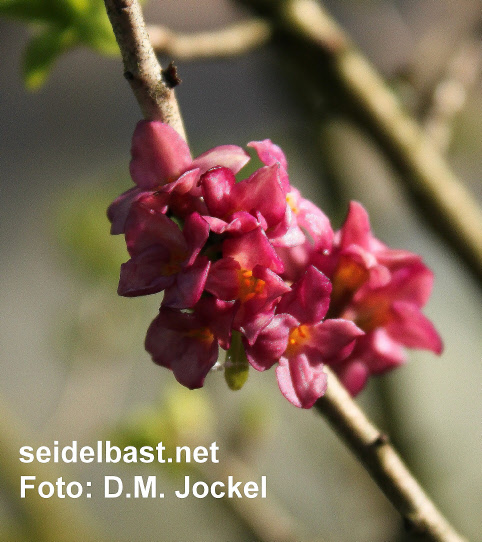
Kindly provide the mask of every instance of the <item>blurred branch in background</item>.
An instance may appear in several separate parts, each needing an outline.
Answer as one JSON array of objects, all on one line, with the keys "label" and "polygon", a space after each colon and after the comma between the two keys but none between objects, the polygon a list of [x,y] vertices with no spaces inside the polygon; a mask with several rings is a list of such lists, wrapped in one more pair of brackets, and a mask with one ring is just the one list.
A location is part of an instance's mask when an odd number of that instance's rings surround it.
[{"label": "blurred branch in background", "polygon": [[147,30],[152,44],[157,54],[167,55],[178,60],[192,60],[231,57],[244,54],[265,44],[271,37],[270,25],[266,21],[259,19],[251,19],[216,31],[188,34],[175,32],[163,26],[157,25],[148,26]]},{"label": "blurred branch in background", "polygon": [[313,101],[313,94],[322,94],[333,102],[334,106],[357,120],[378,143],[380,147],[402,174],[401,178],[421,214],[451,246],[477,278],[482,278],[482,214],[474,198],[452,172],[431,139],[402,109],[399,103],[370,64],[355,48],[343,31],[320,5],[312,0],[237,0],[242,4],[248,6],[272,23],[274,30],[274,41],[287,63],[292,66],[298,91],[308,93],[308,99]]},{"label": "blurred branch in background", "polygon": [[2,487],[8,490],[8,494],[12,499],[12,503],[16,511],[19,538],[14,539],[41,542],[100,542],[104,539],[97,534],[79,509],[77,503],[69,499],[49,499],[43,498],[35,490],[31,490],[27,498],[21,499],[19,485],[22,476],[35,476],[37,482],[46,480],[54,483],[62,474],[57,468],[53,468],[49,465],[37,462],[25,465],[19,462],[19,449],[32,440],[31,433],[23,433],[15,415],[11,411],[7,404],[0,397],[0,476]]},{"label": "blurred branch in background", "polygon": [[[163,442],[170,457],[174,457],[178,446],[189,446],[193,449],[205,442],[215,442],[223,450],[222,459],[218,462],[168,464],[156,465],[163,473],[167,473],[174,478],[183,478],[187,473],[210,484],[221,481],[226,484],[230,476],[236,481],[260,480],[260,474],[253,471],[241,457],[249,445],[261,445],[260,441],[268,433],[269,417],[260,413],[255,420],[250,416],[243,416],[253,403],[248,400],[243,403],[237,424],[230,429],[225,439],[215,430],[219,422],[219,414],[205,395],[198,395],[175,384],[164,396],[162,401],[139,409],[131,414],[130,418],[120,423],[115,430],[112,438],[121,447],[135,445],[139,448],[146,445],[150,445],[155,448],[158,442]],[[271,494],[269,499],[224,498],[220,500],[246,529],[251,540],[262,542],[290,542],[306,540],[292,516]],[[237,450],[227,451],[231,439]],[[264,402],[260,398],[256,404]],[[323,542],[319,537],[316,542]]]},{"label": "blurred branch in background", "polygon": [[456,116],[462,109],[468,95],[480,76],[482,65],[482,43],[474,39],[469,39],[460,45],[453,55],[449,58],[445,71],[433,90],[431,102],[428,104],[423,123],[426,131],[440,151],[446,153],[449,149],[452,137],[453,122]]}]

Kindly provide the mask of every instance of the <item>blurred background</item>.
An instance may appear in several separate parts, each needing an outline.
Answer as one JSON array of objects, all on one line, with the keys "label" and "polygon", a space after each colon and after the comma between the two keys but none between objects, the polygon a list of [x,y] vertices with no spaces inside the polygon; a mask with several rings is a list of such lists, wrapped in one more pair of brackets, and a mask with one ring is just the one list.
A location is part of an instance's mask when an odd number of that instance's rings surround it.
[{"label": "blurred background", "polygon": [[[221,372],[209,374],[204,390],[185,392],[168,371],[154,365],[143,348],[144,335],[160,304],[159,295],[125,300],[116,295],[119,264],[127,259],[123,238],[110,236],[105,210],[111,199],[132,185],[128,173],[130,138],[141,113],[122,72],[120,58],[108,58],[81,47],[61,57],[44,86],[36,92],[26,92],[21,75],[22,51],[30,35],[25,25],[3,18],[0,22],[2,61],[0,93],[1,148],[0,325],[0,540],[211,541],[269,541],[262,524],[280,525],[295,541],[374,542],[406,540],[399,516],[318,414],[295,409],[278,392],[274,372],[252,373],[241,392],[229,392]],[[397,175],[369,137],[343,115],[319,103],[320,115],[313,116],[298,95],[273,47],[267,46],[236,59],[176,63],[182,80],[178,97],[194,156],[218,144],[239,144],[270,137],[287,155],[291,182],[333,217],[333,227],[340,227],[349,199],[357,199],[369,210],[375,235],[391,246],[421,253],[436,275],[434,291],[426,311],[446,342],[442,357],[411,351],[409,364],[371,382],[357,400],[392,439],[438,506],[461,532],[474,539],[480,538],[480,363],[482,354],[479,286],[456,256],[417,215],[397,182]],[[434,131],[453,169],[481,200],[482,88],[480,82],[480,3],[469,0],[332,0],[324,3],[387,80],[408,109]],[[193,476],[208,480],[231,474],[247,480],[268,476],[268,498],[255,509],[239,509],[234,501],[175,499],[187,467],[74,464],[22,465],[18,459],[19,446],[66,445],[77,439],[82,446],[108,439],[125,445],[162,441],[169,446],[218,442],[222,473],[194,469]],[[251,16],[234,3],[221,0],[151,0],[145,4],[146,20],[186,32],[219,28]],[[91,500],[19,499],[20,476],[34,474],[40,480],[92,481]],[[167,496],[164,500],[103,499],[103,475],[123,476],[157,474]],[[460,61],[469,74],[452,87],[453,113],[438,119],[433,97],[452,76],[451,65]]]}]

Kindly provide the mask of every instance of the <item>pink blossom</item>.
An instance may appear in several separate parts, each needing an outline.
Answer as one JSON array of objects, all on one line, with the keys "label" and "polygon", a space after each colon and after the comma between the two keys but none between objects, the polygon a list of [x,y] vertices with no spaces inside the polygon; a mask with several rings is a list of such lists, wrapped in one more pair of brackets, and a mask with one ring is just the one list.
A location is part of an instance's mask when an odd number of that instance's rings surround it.
[{"label": "pink blossom", "polygon": [[358,340],[355,348],[350,356],[342,362],[334,363],[333,367],[352,394],[356,394],[363,388],[369,375],[382,373],[403,363],[406,359],[404,347],[426,349],[440,354],[443,348],[441,340],[433,325],[423,314],[421,310],[428,300],[433,285],[433,274],[423,263],[420,256],[406,251],[393,250],[387,247],[372,235],[367,213],[360,204],[352,201],[348,216],[342,228],[335,236],[332,251],[328,256],[318,255],[314,259],[318,266],[331,274],[333,288],[329,315],[354,321],[366,334]]},{"label": "pink blossom", "polygon": [[202,387],[207,374],[216,362],[218,357],[218,345],[225,349],[229,349],[231,337],[231,328],[234,312],[234,304],[217,300],[213,298],[203,298],[194,307],[192,312],[188,312],[162,307],[158,315],[151,324],[147,333],[145,344],[146,350],[151,354],[153,361],[157,364],[172,370],[176,379],[183,385],[191,389]]},{"label": "pink blossom", "polygon": [[304,234],[304,240],[291,246],[283,246],[277,247],[277,252],[284,264],[284,269],[283,278],[292,281],[299,279],[303,274],[317,253],[323,254],[330,251],[332,248],[334,234],[327,216],[315,205],[310,201],[302,197],[299,191],[292,187],[286,196],[286,200],[294,216],[297,226]]},{"label": "pink blossom", "polygon": [[190,212],[204,210],[199,197],[200,193],[197,183],[204,172],[215,166],[226,166],[236,174],[249,160],[249,155],[240,147],[233,145],[218,146],[202,154],[193,160],[188,145],[175,130],[168,125],[157,121],[142,121],[138,123],[134,132],[131,151],[132,157],[130,168],[131,175],[136,187],[130,189],[117,198],[108,209],[108,217],[112,223],[111,234],[123,233],[126,219],[132,203],[146,194],[161,195],[161,201],[151,200],[157,210],[168,203],[175,209],[178,215],[184,217]]},{"label": "pink blossom", "polygon": [[199,214],[194,213],[187,218],[182,232],[177,224],[163,214],[143,205],[141,198],[133,205],[126,222],[126,243],[131,259],[122,265],[118,293],[127,297],[151,294],[165,290],[163,303],[167,306],[179,308],[191,307],[198,301],[203,290],[210,266],[209,260],[199,254],[208,237],[209,227]]},{"label": "pink blossom", "polygon": [[324,394],[326,387],[326,376],[323,370],[323,363],[329,363],[345,358],[352,350],[356,338],[364,334],[353,322],[340,319],[322,321],[328,309],[331,285],[327,277],[310,265],[300,280],[294,284],[291,290],[283,296],[277,307],[277,313],[271,321],[259,334],[255,342],[251,345],[246,342],[245,347],[248,360],[255,369],[262,371],[268,369],[278,362],[276,373],[281,392],[295,406],[303,408],[311,408],[315,401]]},{"label": "pink blossom", "polygon": [[234,322],[234,329],[241,330],[252,343],[262,328],[274,315],[274,303],[280,296],[289,290],[289,286],[281,279],[277,273],[283,270],[282,264],[264,232],[260,227],[245,234],[224,240],[222,247],[223,257],[217,261],[213,263],[206,284],[206,290],[222,300],[237,300],[238,308]]}]

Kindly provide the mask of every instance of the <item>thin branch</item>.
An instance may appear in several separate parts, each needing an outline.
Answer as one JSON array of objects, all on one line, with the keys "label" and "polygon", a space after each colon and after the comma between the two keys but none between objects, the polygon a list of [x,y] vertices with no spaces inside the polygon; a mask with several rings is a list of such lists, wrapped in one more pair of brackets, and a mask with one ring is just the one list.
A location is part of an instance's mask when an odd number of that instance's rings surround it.
[{"label": "thin branch", "polygon": [[442,152],[446,152],[450,145],[453,120],[462,109],[466,101],[467,96],[479,77],[482,69],[482,45],[480,41],[474,39],[465,41],[450,58],[446,67],[445,71],[433,90],[431,98],[424,121],[424,127],[434,142]]},{"label": "thin branch", "polygon": [[177,33],[163,26],[155,25],[147,27],[151,42],[157,54],[167,55],[178,60],[190,60],[233,57],[247,53],[265,44],[271,37],[270,26],[264,21],[260,19],[251,19],[219,30],[190,34]]},{"label": "thin branch", "polygon": [[422,216],[447,240],[476,276],[482,279],[482,214],[473,197],[453,173],[431,140],[411,117],[405,114],[395,96],[386,86],[375,70],[350,41],[344,32],[315,0],[238,0],[269,20],[274,26],[276,43],[289,59],[296,63],[296,80],[298,88],[306,79],[319,90],[329,94],[339,107],[344,108],[359,122],[364,125],[402,175],[405,186],[413,198]]},{"label": "thin branch", "polygon": [[183,123],[173,89],[173,84],[170,77],[166,77],[166,72],[163,72],[149,40],[141,9],[137,0],[105,0],[105,4],[122,56],[124,64],[124,75],[129,82],[146,120],[159,120],[172,126],[182,137],[186,139]]},{"label": "thin branch", "polygon": [[326,418],[333,428],[353,452],[404,519],[406,527],[410,532],[419,536],[421,540],[433,542],[462,542],[466,540],[458,534],[436,508],[407,468],[397,453],[389,443],[388,438],[375,427],[353,400],[334,374],[326,367],[329,381],[326,393],[315,405],[316,409]]}]

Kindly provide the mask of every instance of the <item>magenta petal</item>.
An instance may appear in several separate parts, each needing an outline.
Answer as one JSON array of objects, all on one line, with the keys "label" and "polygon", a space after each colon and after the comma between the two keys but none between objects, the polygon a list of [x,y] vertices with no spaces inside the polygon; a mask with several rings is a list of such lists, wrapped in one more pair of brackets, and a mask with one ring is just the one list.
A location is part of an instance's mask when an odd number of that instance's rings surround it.
[{"label": "magenta petal", "polygon": [[291,314],[301,322],[305,324],[312,324],[318,322],[324,318],[328,309],[330,301],[331,284],[328,278],[322,273],[312,266],[309,266],[304,275],[297,282],[292,285],[292,289],[282,297],[277,309],[277,313],[286,313]]},{"label": "magenta petal", "polygon": [[263,371],[272,367],[279,359],[283,354],[287,348],[290,329],[300,324],[293,316],[284,314],[273,317],[271,321],[259,334],[254,344],[250,345],[245,343],[246,354],[251,365],[258,371]]},{"label": "magenta petal", "polygon": [[223,257],[231,257],[238,261],[242,269],[252,270],[257,264],[269,268],[278,273],[283,271],[283,265],[281,260],[276,253],[265,234],[259,227],[238,237],[225,240],[223,244]]},{"label": "magenta petal", "polygon": [[353,322],[341,319],[329,319],[309,327],[309,345],[320,353],[324,361],[332,363],[345,358],[350,354],[353,348],[355,339],[364,335],[364,332],[357,327]]},{"label": "magenta petal", "polygon": [[276,247],[293,247],[301,245],[306,241],[306,236],[300,228],[295,217],[293,216],[289,207],[286,208],[286,218],[275,228],[269,232],[270,240],[271,244]]},{"label": "magenta petal", "polygon": [[216,337],[222,348],[228,350],[230,345],[232,324],[237,307],[235,303],[218,300],[213,297],[205,297],[200,300],[195,309],[198,320],[202,323],[209,323],[209,328]]},{"label": "magenta petal", "polygon": [[370,242],[372,238],[368,213],[361,204],[355,201],[351,201],[347,217],[341,229],[341,247],[345,248],[351,245],[358,245],[366,250],[370,250]]},{"label": "magenta petal", "polygon": [[125,223],[131,207],[132,203],[145,193],[137,187],[133,187],[116,198],[109,206],[107,212],[107,216],[111,224],[111,229],[110,233],[113,235],[124,233]]},{"label": "magenta petal", "polygon": [[418,255],[408,251],[400,250],[394,250],[384,247],[377,251],[377,259],[379,263],[389,268],[392,272],[398,269],[412,265],[421,262],[421,257]]},{"label": "magenta petal", "polygon": [[147,333],[145,344],[146,349],[151,355],[154,362],[159,365],[172,369],[177,380],[183,385],[191,389],[203,387],[205,377],[217,360],[218,352],[218,345],[214,337],[210,340],[202,340],[178,331],[171,330],[162,326],[161,320],[157,317],[151,324]]},{"label": "magenta petal", "polygon": [[387,290],[393,299],[395,299],[416,305],[416,306],[421,307],[425,305],[429,298],[431,293],[434,279],[432,271],[425,266],[421,261],[414,264],[400,269],[392,273],[392,280]]},{"label": "magenta petal", "polygon": [[215,233],[220,234],[224,233],[227,229],[228,225],[228,223],[223,220],[211,216],[203,215],[203,219],[207,222],[209,226],[211,231]]},{"label": "magenta petal", "polygon": [[277,145],[272,143],[271,139],[266,139],[261,141],[256,141],[250,142],[247,146],[255,149],[260,159],[264,164],[269,166],[278,163],[287,171],[287,161],[285,156],[281,148]]},{"label": "magenta petal", "polygon": [[191,254],[190,258],[186,265],[192,265],[192,263],[204,246],[209,236],[209,225],[197,212],[193,213],[186,219],[183,230],[183,234],[187,243],[189,251]]},{"label": "magenta petal", "polygon": [[[261,309],[257,312],[249,315],[249,318],[246,317],[246,313],[245,306],[241,304],[236,315],[234,323],[234,329],[239,329],[243,335],[247,344],[252,345],[254,344],[262,330],[271,322],[274,316],[274,309],[273,304],[269,304]],[[241,324],[236,327],[240,322]]]},{"label": "magenta petal", "polygon": [[307,348],[302,352],[289,358],[281,357],[276,372],[279,387],[283,395],[294,405],[300,408],[311,408],[316,401],[323,395],[326,390],[327,382],[327,377],[323,370],[323,365],[316,361],[317,354]]},{"label": "magenta petal", "polygon": [[280,181],[284,194],[287,194],[290,190],[290,186],[287,171],[287,161],[285,156],[280,147],[272,143],[270,139],[266,139],[262,141],[256,141],[248,143],[248,146],[255,149],[260,159],[265,165],[270,166],[279,163],[280,165]]},{"label": "magenta petal", "polygon": [[379,328],[361,338],[357,342],[356,349],[351,357],[362,357],[369,369],[371,374],[380,374],[399,366],[405,362],[406,358],[405,349],[396,341],[389,336],[384,328]]},{"label": "magenta petal", "polygon": [[201,178],[201,183],[202,191],[205,202],[210,214],[216,217],[227,220],[236,207],[236,202],[232,201],[231,191],[236,182],[234,174],[230,169],[222,167],[216,167],[206,172]]},{"label": "magenta petal", "polygon": [[212,167],[219,166],[229,168],[234,174],[238,173],[250,159],[249,154],[240,147],[233,145],[222,145],[207,151],[195,158],[192,163],[192,167],[199,168],[202,174]]},{"label": "magenta petal", "polygon": [[257,170],[246,180],[242,181],[234,186],[232,191],[238,208],[249,212],[253,214],[260,213],[265,219],[269,228],[275,227],[285,216],[287,204],[285,195],[280,184],[279,173],[279,169],[276,164],[272,166],[266,166]]},{"label": "magenta petal", "polygon": [[154,245],[161,245],[170,250],[180,254],[187,253],[187,244],[178,225],[162,213],[153,210],[137,204],[132,207],[126,222],[126,242],[128,250],[131,255],[139,254],[147,248]]},{"label": "magenta petal", "polygon": [[356,396],[365,386],[369,376],[369,371],[365,364],[359,361],[354,361],[347,364],[341,368],[336,370],[336,373],[341,382],[352,396]]},{"label": "magenta petal", "polygon": [[160,270],[163,263],[169,258],[168,251],[158,246],[154,246],[135,256],[121,266],[118,294],[127,297],[131,297],[156,293],[173,284],[174,280],[174,276],[162,276]]},{"label": "magenta petal", "polygon": [[175,193],[180,197],[194,189],[198,182],[200,177],[200,169],[191,169],[184,173],[175,180],[167,183],[157,189],[161,192],[171,193]]},{"label": "magenta petal", "polygon": [[440,337],[432,323],[421,312],[417,306],[409,303],[399,302],[394,302],[392,306],[392,317],[386,327],[387,332],[391,338],[408,347],[415,348],[420,348],[430,350],[437,354],[441,354],[443,349],[443,345]]},{"label": "magenta petal", "polygon": [[139,188],[152,189],[176,178],[189,168],[192,161],[188,145],[175,130],[168,125],[157,121],[147,121],[143,120],[138,123],[134,132],[132,143],[130,170],[132,178]]},{"label": "magenta petal", "polygon": [[189,267],[183,268],[180,272],[175,275],[175,282],[165,291],[162,306],[181,309],[193,307],[199,300],[204,289],[210,266],[210,261],[206,258],[200,256],[194,264]]},{"label": "magenta petal", "polygon": [[240,264],[232,258],[223,258],[212,265],[206,284],[205,289],[220,299],[228,301],[236,299],[239,291],[239,282],[238,275],[240,268]]}]

